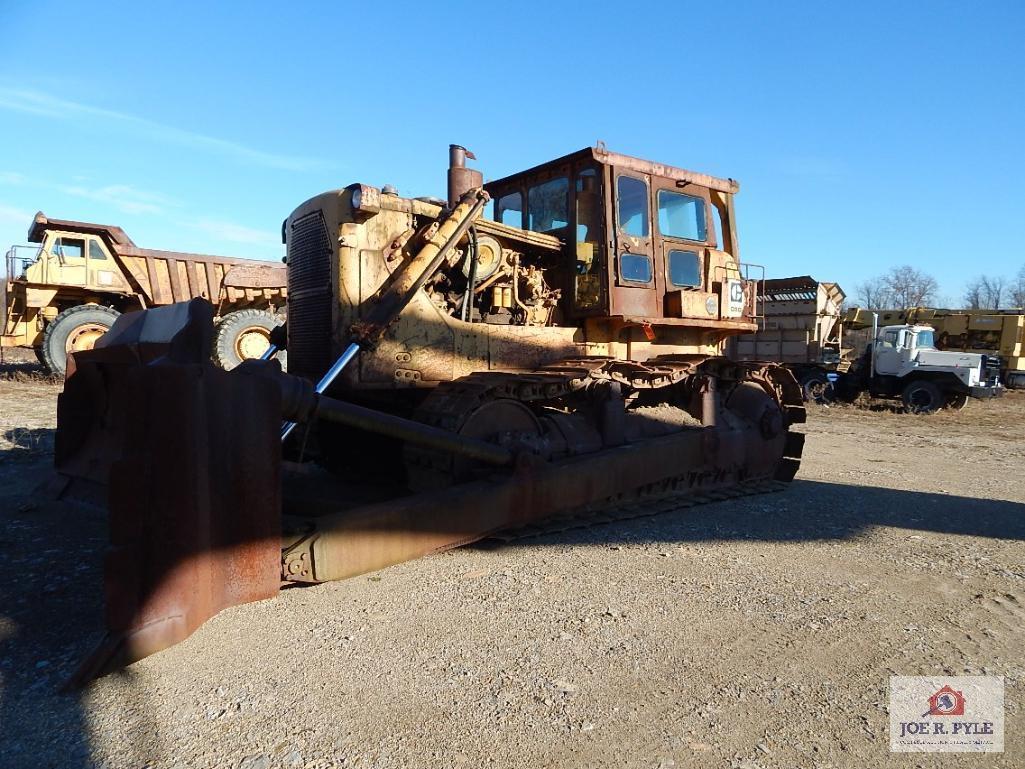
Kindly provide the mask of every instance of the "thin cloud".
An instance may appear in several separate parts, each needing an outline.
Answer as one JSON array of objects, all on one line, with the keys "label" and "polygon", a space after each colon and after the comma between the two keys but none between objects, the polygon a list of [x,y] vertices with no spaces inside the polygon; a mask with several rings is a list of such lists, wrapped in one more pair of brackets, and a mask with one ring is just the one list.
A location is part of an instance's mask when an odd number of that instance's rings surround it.
[{"label": "thin cloud", "polygon": [[97,188],[61,185],[57,187],[63,193],[108,204],[125,213],[134,214],[148,213],[155,214],[163,213],[166,207],[177,206],[176,202],[161,195],[137,189],[129,185],[109,185]]},{"label": "thin cloud", "polygon": [[238,143],[161,124],[138,116],[58,98],[40,91],[0,87],[0,109],[65,120],[74,120],[81,117],[90,117],[109,124],[119,124],[127,128],[142,131],[153,139],[205,150],[247,162],[278,169],[297,171],[309,169],[318,163],[314,159],[264,152]]},{"label": "thin cloud", "polygon": [[20,225],[27,228],[31,222],[34,214],[22,209],[12,206],[0,203],[0,225]]},{"label": "thin cloud", "polygon": [[194,223],[195,228],[221,241],[258,246],[280,246],[280,236],[273,232],[249,227],[224,220],[203,218]]},{"label": "thin cloud", "polygon": [[0,184],[17,185],[24,183],[25,177],[21,174],[16,172],[0,171]]}]

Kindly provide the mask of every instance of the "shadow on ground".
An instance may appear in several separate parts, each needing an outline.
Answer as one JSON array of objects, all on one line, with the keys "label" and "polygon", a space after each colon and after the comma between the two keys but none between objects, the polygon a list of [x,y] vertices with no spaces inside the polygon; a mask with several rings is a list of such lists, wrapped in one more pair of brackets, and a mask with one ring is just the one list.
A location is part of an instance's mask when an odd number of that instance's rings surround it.
[{"label": "shadow on ground", "polygon": [[35,361],[28,361],[20,359],[14,360],[0,360],[0,380],[36,381],[55,382],[60,381],[62,377],[50,374],[41,364]]},{"label": "shadow on ground", "polygon": [[[797,479],[784,492],[697,506],[650,518],[657,523],[650,538],[655,541],[696,542],[734,539],[776,541],[803,541],[853,538],[879,526],[952,534],[1018,540],[1025,540],[1025,503],[910,491],[887,488],[837,484]],[[537,537],[522,542],[587,544],[618,541],[622,536],[615,526],[599,526]]]},{"label": "shadow on ground", "polygon": [[[19,494],[0,495],[0,545],[5,557],[0,560],[0,752],[5,767],[92,767],[83,699],[89,694],[58,695],[57,690],[102,635],[102,559],[107,540],[105,515],[100,511],[50,503]],[[590,545],[620,542],[716,542],[734,540],[796,541],[853,539],[878,526],[1015,540],[1025,539],[1025,504],[888,489],[797,480],[784,492],[702,505],[647,518],[572,530],[518,541],[517,546]],[[45,474],[49,458],[21,463],[24,471]],[[132,756],[138,765],[167,756]],[[152,731],[153,726],[138,722],[125,729]],[[155,692],[137,691],[138,702],[143,703]],[[25,441],[44,440],[46,435],[30,435]],[[132,682],[130,668],[119,675]],[[150,738],[137,743],[154,744]]]}]

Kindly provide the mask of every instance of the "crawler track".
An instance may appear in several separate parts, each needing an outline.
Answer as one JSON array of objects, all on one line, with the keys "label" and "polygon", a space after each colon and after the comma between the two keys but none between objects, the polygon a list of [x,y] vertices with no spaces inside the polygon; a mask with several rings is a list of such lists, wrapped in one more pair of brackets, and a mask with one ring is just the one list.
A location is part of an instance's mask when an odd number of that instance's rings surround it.
[{"label": "crawler track", "polygon": [[782,481],[761,480],[730,487],[705,490],[698,489],[676,490],[662,493],[642,492],[628,498],[620,497],[561,515],[555,516],[538,523],[504,530],[491,535],[483,541],[487,545],[499,546],[506,543],[577,529],[670,513],[700,505],[743,497],[784,491],[788,484]]},{"label": "crawler track", "polygon": [[[803,449],[804,435],[790,430],[791,425],[806,421],[801,390],[788,371],[774,364],[736,363],[721,359],[682,357],[661,357],[642,363],[603,358],[574,358],[529,372],[482,372],[439,385],[416,411],[417,420],[459,433],[474,412],[497,399],[513,400],[540,415],[544,406],[570,410],[584,403],[584,412],[593,418],[597,411],[588,401],[590,388],[606,383],[619,385],[625,395],[645,395],[646,403],[674,407],[681,416],[695,417],[693,406],[685,405],[713,378],[722,392],[722,412],[732,411],[731,396],[743,384],[756,384],[779,408],[781,428],[785,435],[779,460],[768,476],[744,468],[731,480],[724,471],[682,467],[682,474],[630,493],[644,504],[660,504],[666,499],[705,501],[777,490],[796,475]],[[453,457],[407,446],[404,457],[411,482],[421,488],[442,487],[457,481]],[[560,524],[594,517],[593,508],[619,509],[624,503],[623,494],[618,499],[597,501],[587,513],[579,511],[556,516]],[[632,513],[615,514],[610,520],[633,517]],[[629,501],[623,510],[633,510],[636,504]],[[588,453],[570,450],[570,454]]]}]

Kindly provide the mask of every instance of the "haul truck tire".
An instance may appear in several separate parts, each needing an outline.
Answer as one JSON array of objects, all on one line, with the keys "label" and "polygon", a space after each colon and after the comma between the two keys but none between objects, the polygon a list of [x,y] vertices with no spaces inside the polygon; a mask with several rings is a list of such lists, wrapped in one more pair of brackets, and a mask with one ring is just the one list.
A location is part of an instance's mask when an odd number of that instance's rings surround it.
[{"label": "haul truck tire", "polygon": [[65,373],[68,353],[92,349],[101,336],[109,330],[120,313],[112,308],[94,304],[86,304],[72,307],[61,312],[46,327],[38,355],[51,374],[61,375]]},{"label": "haul truck tire", "polygon": [[[213,356],[216,363],[225,370],[231,370],[244,360],[258,358],[265,352],[270,343],[270,332],[282,323],[281,319],[264,310],[246,309],[230,313],[222,318],[216,328],[213,349]],[[283,354],[279,353],[277,357],[284,365]]]},{"label": "haul truck tire", "polygon": [[947,403],[947,398],[938,386],[929,380],[919,380],[912,382],[905,387],[902,396],[903,403],[907,411],[913,413],[932,413],[943,407]]}]

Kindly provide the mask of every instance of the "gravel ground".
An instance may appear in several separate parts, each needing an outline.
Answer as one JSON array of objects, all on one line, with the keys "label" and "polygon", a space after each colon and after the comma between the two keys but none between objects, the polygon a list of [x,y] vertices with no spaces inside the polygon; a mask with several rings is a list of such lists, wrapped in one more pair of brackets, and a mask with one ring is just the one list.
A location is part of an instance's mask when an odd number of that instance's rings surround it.
[{"label": "gravel ground", "polygon": [[[348,581],[283,591],[277,599],[223,611],[185,642],[97,682],[80,695],[60,695],[55,690],[101,634],[100,561],[105,540],[103,516],[47,502],[32,491],[49,466],[57,384],[10,370],[0,382],[0,504],[4,558],[0,562],[0,765],[7,767],[546,767],[742,767],[1023,766],[1021,685],[1025,671],[1025,442],[1025,395],[1013,393],[997,404],[972,403],[964,412],[921,417],[855,408],[812,409],[803,469],[788,491],[530,540],[495,549],[465,548]],[[888,753],[887,685],[890,674],[1003,674],[1007,693],[1007,752],[982,756],[906,755]]]}]

